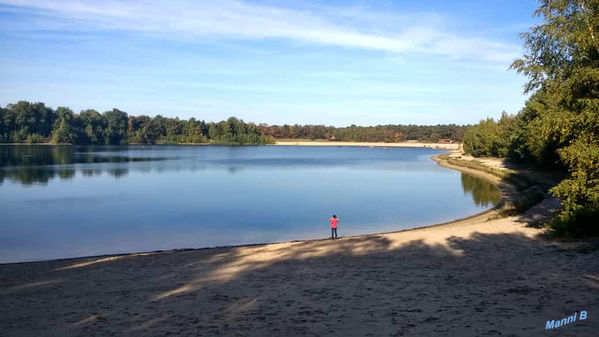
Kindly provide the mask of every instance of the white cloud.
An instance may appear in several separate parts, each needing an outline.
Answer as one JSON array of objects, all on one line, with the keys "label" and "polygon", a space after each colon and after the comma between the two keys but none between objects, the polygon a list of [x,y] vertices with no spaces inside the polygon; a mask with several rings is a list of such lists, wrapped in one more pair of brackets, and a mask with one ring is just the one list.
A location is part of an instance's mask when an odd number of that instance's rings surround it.
[{"label": "white cloud", "polygon": [[[90,31],[121,30],[176,38],[181,37],[254,40],[271,39],[289,40],[294,42],[380,51],[398,54],[419,54],[432,55],[454,59],[472,60],[508,64],[520,54],[520,47],[479,37],[467,36],[447,31],[440,16],[428,13],[408,13],[388,14],[357,7],[347,8],[310,8],[302,10],[246,3],[233,0],[207,1],[180,0],[164,1],[150,0],[146,1],[136,0],[122,1],[104,0],[0,0],[0,4],[13,6],[13,10],[26,13],[30,18],[21,30],[57,29],[75,31]],[[14,24],[0,29],[15,29]]]}]

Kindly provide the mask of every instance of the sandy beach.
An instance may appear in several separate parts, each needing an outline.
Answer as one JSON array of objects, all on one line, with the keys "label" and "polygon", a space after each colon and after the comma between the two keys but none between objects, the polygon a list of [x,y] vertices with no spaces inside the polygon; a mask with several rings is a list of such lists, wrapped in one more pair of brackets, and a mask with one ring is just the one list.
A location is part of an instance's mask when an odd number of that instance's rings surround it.
[{"label": "sandy beach", "polygon": [[427,148],[453,150],[458,150],[461,144],[457,143],[445,144],[447,143],[431,143],[409,142],[386,143],[382,142],[355,142],[333,141],[323,141],[293,140],[286,140],[282,141],[278,141],[273,145],[284,146],[347,146],[370,147],[380,147],[384,148],[393,147]]},{"label": "sandy beach", "polygon": [[[493,211],[445,224],[399,232],[342,238],[223,248],[171,251],[0,265],[0,331],[2,336],[166,336],[556,336],[596,336],[599,325],[599,252],[596,240],[558,241],[547,238],[543,230],[531,225],[551,214],[560,203],[554,199],[549,198],[518,216],[500,217]],[[553,330],[545,330],[546,321],[560,319],[582,310],[588,311],[588,318]],[[487,173],[471,172],[485,177],[502,188],[505,198],[510,196],[510,186]],[[323,238],[329,233],[324,227]]]}]

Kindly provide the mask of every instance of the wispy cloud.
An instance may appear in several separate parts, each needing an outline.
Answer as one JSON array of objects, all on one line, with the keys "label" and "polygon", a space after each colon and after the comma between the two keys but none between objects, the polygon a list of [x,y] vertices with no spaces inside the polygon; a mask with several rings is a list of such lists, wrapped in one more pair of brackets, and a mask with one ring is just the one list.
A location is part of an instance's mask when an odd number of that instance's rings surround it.
[{"label": "wispy cloud", "polygon": [[146,1],[136,0],[122,1],[104,0],[0,0],[5,10],[20,11],[28,16],[28,24],[21,27],[20,31],[58,30],[67,31],[123,31],[147,34],[155,34],[168,38],[201,38],[255,40],[283,40],[297,43],[312,44],[377,51],[399,54],[424,54],[459,60],[476,60],[495,63],[507,64],[521,53],[519,46],[482,37],[468,36],[447,29],[440,15],[428,13],[383,13],[360,7],[340,8],[313,8],[295,9],[230,0],[212,1],[192,1],[182,0],[162,1],[150,0]]}]

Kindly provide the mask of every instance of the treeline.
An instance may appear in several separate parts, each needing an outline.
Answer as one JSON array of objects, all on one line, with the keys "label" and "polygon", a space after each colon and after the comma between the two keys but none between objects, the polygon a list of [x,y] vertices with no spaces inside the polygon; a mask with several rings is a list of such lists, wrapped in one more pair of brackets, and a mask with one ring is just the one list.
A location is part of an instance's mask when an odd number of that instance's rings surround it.
[{"label": "treeline", "polygon": [[65,107],[59,107],[55,110],[48,107],[43,103],[30,103],[23,100],[15,104],[9,104],[4,108],[0,108],[0,142],[25,143],[40,143],[44,142],[76,144],[127,144],[131,143],[154,144],[207,143],[233,145],[258,144],[267,144],[275,142],[273,138],[262,133],[260,127],[253,123],[247,123],[234,117],[216,123],[203,121],[192,118],[188,120],[163,117],[159,115],[152,118],[148,116],[130,116],[121,110],[115,109],[101,113],[95,110],[88,109],[76,114],[70,109]]},{"label": "treeline", "polygon": [[461,142],[466,127],[452,124],[448,125],[423,126],[413,125],[387,125],[368,127],[352,126],[339,128],[322,125],[274,125],[247,123],[235,117],[219,122],[207,122],[193,118],[185,120],[160,116],[130,116],[125,112],[115,109],[101,113],[91,109],[83,110],[77,114],[67,107],[59,107],[55,110],[42,103],[31,103],[24,100],[14,104],[9,104],[4,108],[0,108],[0,142],[11,143],[61,143],[86,145],[103,144],[162,144],[207,143],[231,145],[260,144],[271,144],[277,139],[295,139],[328,140],[334,136],[336,140],[347,141],[392,142],[411,140],[425,142],[437,142],[441,139],[449,139],[455,142]]},{"label": "treeline", "polygon": [[343,141],[370,142],[396,142],[412,140],[422,142],[432,142],[436,143],[441,139],[449,139],[454,142],[461,142],[465,131],[465,127],[456,124],[427,126],[415,125],[390,125],[368,126],[368,127],[352,125],[347,127],[336,127],[320,125],[296,125],[270,126],[261,125],[264,133],[278,139],[308,139],[313,140],[330,139],[333,135],[336,140]]},{"label": "treeline", "polygon": [[599,7],[596,1],[586,0],[543,0],[535,14],[543,17],[544,22],[523,35],[528,54],[513,63],[512,68],[530,77],[524,91],[533,93],[517,115],[509,116],[505,114],[497,121],[490,119],[481,121],[478,125],[468,128],[463,139],[464,150],[475,156],[490,156],[507,157],[515,161],[528,162],[545,168],[560,169],[568,173],[568,177],[551,189],[551,193],[560,198],[562,205],[560,214],[551,225],[559,233],[579,234],[584,233],[599,234],[599,133]]}]

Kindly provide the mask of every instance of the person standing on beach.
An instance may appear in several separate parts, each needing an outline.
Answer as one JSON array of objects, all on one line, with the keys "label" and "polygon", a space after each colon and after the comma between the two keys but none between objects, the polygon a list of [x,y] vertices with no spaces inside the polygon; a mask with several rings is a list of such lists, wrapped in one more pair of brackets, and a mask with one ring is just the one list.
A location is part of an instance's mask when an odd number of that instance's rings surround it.
[{"label": "person standing on beach", "polygon": [[339,220],[336,215],[332,215],[332,216],[329,220],[329,221],[331,225],[331,239],[338,238],[337,235],[337,225],[339,221]]}]

